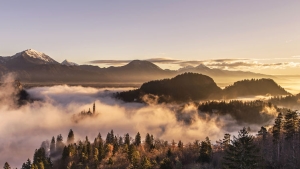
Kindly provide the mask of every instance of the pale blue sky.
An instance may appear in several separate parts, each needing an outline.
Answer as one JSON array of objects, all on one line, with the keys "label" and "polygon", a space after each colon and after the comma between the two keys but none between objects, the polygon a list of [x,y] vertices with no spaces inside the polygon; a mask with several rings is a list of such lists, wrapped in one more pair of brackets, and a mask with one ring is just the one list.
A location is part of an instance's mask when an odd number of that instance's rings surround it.
[{"label": "pale blue sky", "polygon": [[[204,1],[200,0],[110,0],[102,1],[98,0],[88,1],[69,0],[64,1],[58,0],[45,1],[31,0],[14,0],[6,1],[2,0],[0,4],[0,55],[5,56],[12,55],[17,52],[30,48],[46,53],[57,61],[62,61],[66,59],[82,64],[94,60],[124,60],[158,58],[170,58],[184,60],[202,60],[226,58],[254,58],[258,59],[285,58],[279,62],[290,61],[297,62],[299,58],[295,57],[300,55],[300,1],[260,0],[245,1],[235,0]],[[275,62],[271,60],[262,62]],[[169,65],[170,69],[175,65]]]}]

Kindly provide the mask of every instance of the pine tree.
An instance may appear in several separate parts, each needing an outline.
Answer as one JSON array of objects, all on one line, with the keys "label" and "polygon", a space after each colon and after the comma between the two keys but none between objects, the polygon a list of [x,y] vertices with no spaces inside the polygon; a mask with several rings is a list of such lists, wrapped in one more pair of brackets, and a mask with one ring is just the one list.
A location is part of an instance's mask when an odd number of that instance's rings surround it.
[{"label": "pine tree", "polygon": [[266,162],[269,160],[268,158],[267,151],[268,153],[267,140],[267,135],[268,133],[266,128],[262,126],[260,130],[259,130],[257,135],[260,139],[259,146],[260,146],[261,154],[261,166],[262,168],[266,168],[267,164]]},{"label": "pine tree", "polygon": [[141,161],[141,168],[144,169],[151,169],[152,167],[152,165],[149,159],[145,156],[144,156]]},{"label": "pine tree", "polygon": [[74,136],[74,134],[72,129],[71,128],[68,134],[67,140],[67,144],[73,144],[75,139]]},{"label": "pine tree", "polygon": [[116,135],[113,141],[113,154],[115,154],[119,149],[119,142],[117,137]]},{"label": "pine tree", "polygon": [[258,168],[258,156],[257,158],[258,149],[254,143],[254,137],[248,133],[247,129],[244,127],[243,129],[239,131],[238,138],[234,137],[232,143],[233,144],[229,146],[223,159],[224,160],[222,166],[225,169],[236,169],[234,168],[249,169]]},{"label": "pine tree", "polygon": [[230,138],[230,134],[228,133],[227,132],[224,136],[223,140],[222,141],[222,147],[225,149],[227,149],[230,144],[230,140],[231,142]]},{"label": "pine tree", "polygon": [[289,110],[287,114],[285,116],[285,121],[283,125],[284,131],[285,129],[284,135],[285,133],[285,138],[286,140],[290,140],[293,139],[294,135],[295,135],[297,130],[298,130],[298,119],[299,121],[297,113],[295,111],[291,111]]},{"label": "pine tree", "polygon": [[130,144],[130,137],[128,133],[125,135],[125,143],[128,147]]},{"label": "pine tree", "polygon": [[50,157],[54,157],[55,156],[56,148],[55,139],[53,135],[50,145]]},{"label": "pine tree", "polygon": [[201,142],[200,149],[200,154],[198,160],[201,163],[210,163],[212,156],[212,150],[211,143],[208,137],[206,137],[206,140]]},{"label": "pine tree", "polygon": [[172,163],[170,159],[169,158],[165,158],[165,160],[164,158],[160,165],[160,169],[173,169]]},{"label": "pine tree", "polygon": [[6,169],[11,169],[10,165],[6,162],[5,163],[3,168]]},{"label": "pine tree", "polygon": [[178,148],[181,149],[183,148],[183,143],[180,139],[178,143]]},{"label": "pine tree", "polygon": [[31,169],[31,165],[32,165],[30,160],[29,158],[25,164],[24,162],[21,169]]},{"label": "pine tree", "polygon": [[106,138],[106,142],[104,143],[108,144],[111,144],[112,143],[111,136],[110,132],[108,132]]},{"label": "pine tree", "polygon": [[135,138],[134,144],[137,146],[139,146],[141,143],[141,137],[139,132],[138,132]]},{"label": "pine tree", "polygon": [[296,136],[298,129],[298,125],[299,119],[297,114],[296,111],[291,111],[289,110],[285,116],[285,120],[283,125],[285,137],[286,142],[288,143],[286,147],[285,147],[287,154],[287,159],[288,161],[286,163],[287,167],[292,169],[297,168],[298,164],[297,163],[298,160],[296,156],[296,146],[295,144]]},{"label": "pine tree", "polygon": [[279,113],[276,119],[275,120],[275,125],[274,123],[272,132],[273,138],[273,142],[274,146],[273,151],[274,149],[274,156],[273,154],[274,161],[280,162],[278,161],[280,161],[281,145],[281,134],[283,123],[283,117],[282,113]]},{"label": "pine tree", "polygon": [[154,148],[154,140],[152,134],[151,137],[149,133],[147,133],[146,136],[145,140],[145,144],[149,151],[152,151],[150,150]]},{"label": "pine tree", "polygon": [[57,137],[56,142],[56,152],[61,155],[63,151],[64,147],[65,146],[63,142],[63,138],[61,134],[60,133]]}]

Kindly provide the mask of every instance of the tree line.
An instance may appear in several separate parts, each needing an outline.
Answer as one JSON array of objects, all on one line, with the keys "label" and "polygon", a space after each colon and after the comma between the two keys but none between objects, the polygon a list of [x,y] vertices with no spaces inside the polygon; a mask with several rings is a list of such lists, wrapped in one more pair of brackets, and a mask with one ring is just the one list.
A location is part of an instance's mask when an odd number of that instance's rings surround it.
[{"label": "tree line", "polygon": [[[224,137],[213,144],[208,137],[203,141],[196,140],[189,143],[185,143],[180,140],[170,142],[159,139],[148,133],[143,139],[139,132],[132,138],[128,133],[123,136],[116,135],[113,130],[107,133],[105,140],[100,133],[92,141],[87,137],[83,140],[76,142],[73,130],[70,130],[66,141],[64,142],[61,134],[56,137],[52,137],[50,145],[42,144],[40,148],[36,149],[32,161],[29,159],[23,163],[21,169],[77,169],[118,168],[149,169],[198,168],[212,168],[235,169],[235,168],[246,169],[260,168],[267,169],[275,168],[282,169],[286,168],[293,169],[299,168],[300,164],[300,121],[299,114],[295,111],[288,111],[286,114],[279,113],[275,120],[274,124],[268,128],[262,126],[260,130],[255,134],[251,134],[251,129],[244,127],[239,131],[237,136],[232,136],[228,133],[224,134]],[[9,163],[4,163],[4,169],[10,169]]]}]

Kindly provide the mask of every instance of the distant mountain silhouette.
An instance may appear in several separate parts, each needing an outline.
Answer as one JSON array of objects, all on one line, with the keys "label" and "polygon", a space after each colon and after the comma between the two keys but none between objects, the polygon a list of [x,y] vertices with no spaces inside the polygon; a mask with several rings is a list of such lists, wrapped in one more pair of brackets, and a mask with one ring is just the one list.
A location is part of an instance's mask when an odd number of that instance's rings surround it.
[{"label": "distant mountain silhouette", "polygon": [[61,65],[72,66],[77,66],[79,65],[73,62],[68,61],[66,58],[61,64]]},{"label": "distant mountain silhouette", "polygon": [[170,79],[157,80],[144,83],[139,89],[122,92],[116,94],[116,97],[125,101],[130,102],[134,101],[143,102],[144,96],[150,96],[150,98],[154,99],[158,96],[158,102],[169,102],[176,101],[174,102],[191,101],[205,100],[216,99],[232,99],[240,97],[248,96],[261,95],[273,95],[271,96],[285,95],[290,94],[277,84],[271,79],[246,80],[238,81],[222,90],[222,89],[217,86],[213,79],[208,76],[200,74],[192,73],[185,73]]},{"label": "distant mountain silhouette", "polygon": [[229,71],[217,69],[211,69],[202,64],[196,67],[191,67],[191,66],[177,70],[164,70],[149,61],[134,60],[124,66],[103,68],[97,66],[87,65],[78,65],[72,62],[65,60],[61,64],[56,61],[46,54],[32,49],[28,49],[12,56],[4,57],[0,57],[0,75],[3,75],[7,73],[12,72],[16,75],[18,80],[25,84],[28,83],[75,83],[79,84],[84,83],[91,83],[95,84],[100,83],[136,83],[140,84],[144,82],[159,79],[171,78],[177,75],[187,72],[192,72],[210,76],[216,80],[224,82],[228,79],[231,81],[244,78],[256,78],[271,77],[271,76],[249,72],[235,71]]}]

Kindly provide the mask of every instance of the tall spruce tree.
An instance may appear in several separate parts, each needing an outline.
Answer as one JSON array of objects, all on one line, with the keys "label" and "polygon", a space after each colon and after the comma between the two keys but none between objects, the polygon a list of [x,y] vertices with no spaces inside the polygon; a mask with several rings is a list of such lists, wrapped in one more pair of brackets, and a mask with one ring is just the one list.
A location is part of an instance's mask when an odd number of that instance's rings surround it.
[{"label": "tall spruce tree", "polygon": [[11,169],[10,165],[6,162],[5,163],[3,168],[6,169]]},{"label": "tall spruce tree", "polygon": [[287,168],[295,169],[299,167],[298,160],[298,159],[296,156],[296,136],[298,129],[298,125],[299,119],[296,111],[294,111],[288,110],[287,114],[285,116],[285,120],[283,126],[284,130],[285,138],[287,144],[285,147],[285,151],[287,155],[287,159],[286,164]]},{"label": "tall spruce tree", "polygon": [[24,162],[21,168],[22,169],[30,169],[32,164],[31,163],[30,159],[28,159],[25,164]]},{"label": "tall spruce tree", "polygon": [[212,150],[211,143],[208,137],[206,137],[206,140],[201,142],[200,149],[200,154],[198,160],[201,163],[210,163],[212,158]]},{"label": "tall spruce tree", "polygon": [[124,141],[127,146],[131,145],[130,144],[130,137],[128,133],[125,135],[125,137]]},{"label": "tall spruce tree", "polygon": [[68,134],[67,140],[67,144],[73,144],[75,139],[73,130],[71,128]]},{"label": "tall spruce tree", "polygon": [[282,113],[279,113],[276,119],[275,120],[275,125],[274,123],[272,131],[273,139],[273,146],[274,144],[273,152],[274,150],[273,155],[273,160],[278,162],[280,161],[281,147],[281,135],[283,123],[283,117]]},{"label": "tall spruce tree", "polygon": [[135,138],[134,144],[137,146],[140,146],[141,142],[141,136],[139,132],[138,132]]},{"label": "tall spruce tree", "polygon": [[55,157],[56,149],[56,145],[54,135],[51,140],[50,147],[50,156],[51,158]]},{"label": "tall spruce tree", "polygon": [[232,146],[231,144],[226,151],[225,155],[223,158],[222,168],[227,169],[251,169],[258,168],[258,159],[257,154],[259,150],[254,143],[254,137],[248,133],[247,129],[244,127],[243,129],[239,131],[238,137],[234,137],[232,142]]}]

